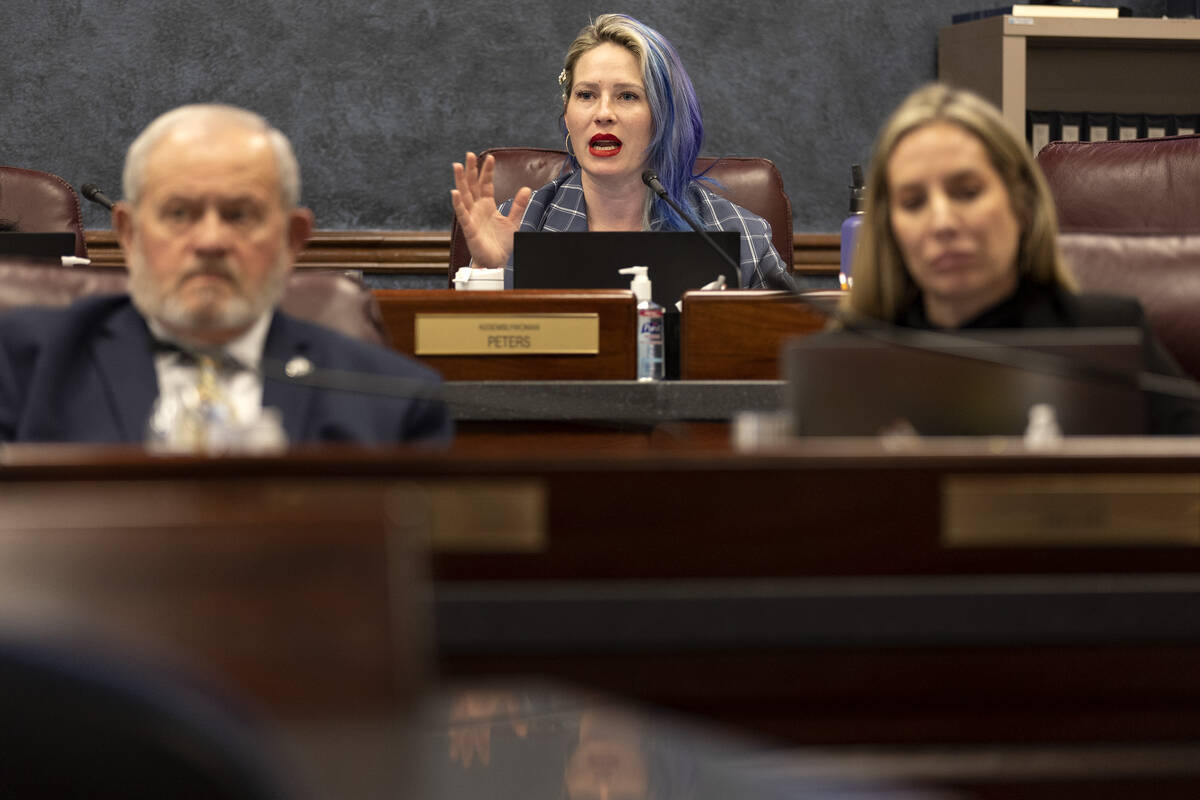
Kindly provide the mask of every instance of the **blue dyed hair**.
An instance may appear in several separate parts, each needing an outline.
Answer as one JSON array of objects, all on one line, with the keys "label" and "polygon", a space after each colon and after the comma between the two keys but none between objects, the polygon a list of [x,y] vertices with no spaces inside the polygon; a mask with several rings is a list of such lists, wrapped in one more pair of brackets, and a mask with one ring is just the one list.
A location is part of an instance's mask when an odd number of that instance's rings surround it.
[{"label": "blue dyed hair", "polygon": [[[657,173],[669,196],[682,207],[689,208],[686,190],[691,181],[699,176],[693,174],[703,139],[703,126],[699,103],[691,81],[674,48],[659,32],[631,17],[621,14],[603,14],[583,29],[569,47],[559,80],[562,87],[564,115],[574,81],[574,68],[580,56],[602,43],[611,42],[630,50],[639,62],[653,124],[653,132],[649,148],[648,163]],[[668,229],[682,230],[690,228],[661,198],[655,196],[653,201],[656,214],[662,217]],[[560,125],[566,134],[565,119],[560,116]],[[572,154],[572,166],[578,170],[579,164]]]}]

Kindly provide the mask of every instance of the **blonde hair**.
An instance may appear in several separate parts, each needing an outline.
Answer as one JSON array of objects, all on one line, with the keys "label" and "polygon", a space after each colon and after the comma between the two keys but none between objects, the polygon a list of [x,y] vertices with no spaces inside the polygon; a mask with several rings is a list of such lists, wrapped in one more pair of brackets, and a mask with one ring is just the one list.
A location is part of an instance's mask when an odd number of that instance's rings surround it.
[{"label": "blonde hair", "polygon": [[602,43],[609,42],[619,45],[630,51],[637,60],[639,69],[644,75],[646,67],[646,43],[634,20],[622,14],[602,14],[582,29],[570,45],[565,56],[563,69],[559,76],[564,109],[567,104],[574,81],[574,69],[579,57]]},{"label": "blonde hair", "polygon": [[888,161],[901,140],[910,133],[934,122],[952,122],[981,141],[992,165],[1002,178],[1021,228],[1016,260],[1017,275],[1044,285],[1075,289],[1075,283],[1063,262],[1057,246],[1057,223],[1052,195],[1026,144],[1014,135],[993,106],[972,92],[932,83],[910,94],[890,116],[875,140],[867,182],[863,223],[856,245],[852,269],[853,287],[842,308],[857,314],[891,322],[916,298],[920,290],[910,275],[891,228],[887,176]]}]

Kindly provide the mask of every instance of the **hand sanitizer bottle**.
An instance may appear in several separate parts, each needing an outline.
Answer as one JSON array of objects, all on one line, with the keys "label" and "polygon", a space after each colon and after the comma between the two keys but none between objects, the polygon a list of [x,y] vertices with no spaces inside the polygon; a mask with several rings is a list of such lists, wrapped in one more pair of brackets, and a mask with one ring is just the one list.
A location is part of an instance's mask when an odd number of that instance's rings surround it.
[{"label": "hand sanitizer bottle", "polygon": [[637,376],[639,381],[649,381],[662,380],[664,376],[664,360],[663,309],[651,299],[651,281],[647,278],[648,266],[634,266],[618,270],[620,274],[632,275],[631,287],[637,301]]}]

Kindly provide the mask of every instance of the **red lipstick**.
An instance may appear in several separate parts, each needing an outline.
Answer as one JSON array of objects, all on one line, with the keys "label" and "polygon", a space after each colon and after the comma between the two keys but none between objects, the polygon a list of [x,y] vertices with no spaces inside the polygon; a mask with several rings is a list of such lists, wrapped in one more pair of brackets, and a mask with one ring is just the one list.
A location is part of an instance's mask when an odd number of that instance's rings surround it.
[{"label": "red lipstick", "polygon": [[589,140],[588,150],[591,155],[601,158],[613,157],[619,153],[622,147],[621,140],[612,134],[604,133],[598,133]]}]

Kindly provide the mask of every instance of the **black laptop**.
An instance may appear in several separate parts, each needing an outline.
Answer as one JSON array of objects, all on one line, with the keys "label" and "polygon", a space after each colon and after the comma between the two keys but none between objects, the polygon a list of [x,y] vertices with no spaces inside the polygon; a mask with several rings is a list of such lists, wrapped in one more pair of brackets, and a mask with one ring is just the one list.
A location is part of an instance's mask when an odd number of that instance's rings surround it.
[{"label": "black laptop", "polygon": [[[631,276],[618,274],[621,268],[638,265],[648,265],[653,300],[670,311],[686,291],[698,289],[724,275],[727,288],[740,288],[739,271],[729,264],[696,231],[644,232],[517,232],[514,237],[513,277],[512,286],[516,289],[629,289]],[[709,238],[738,265],[740,259],[740,232],[709,232]]]},{"label": "black laptop", "polygon": [[800,435],[837,436],[874,435],[911,428],[921,435],[984,435],[1021,436],[1027,427],[1030,407],[1041,402],[1053,405],[1061,432],[1068,435],[1137,435],[1145,433],[1145,400],[1134,379],[1142,363],[1141,331],[1131,328],[1082,328],[972,331],[952,335],[911,331],[890,331],[903,345],[852,332],[820,334],[791,342],[784,351],[784,368],[793,430]]},{"label": "black laptop", "polygon": [[76,243],[75,234],[68,232],[32,232],[0,231],[0,256],[9,256],[60,261],[61,256],[74,255]]}]

